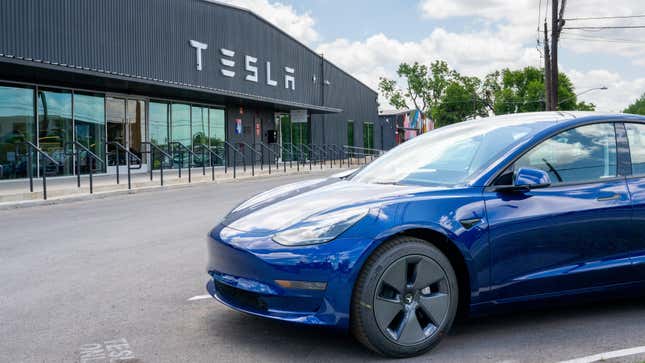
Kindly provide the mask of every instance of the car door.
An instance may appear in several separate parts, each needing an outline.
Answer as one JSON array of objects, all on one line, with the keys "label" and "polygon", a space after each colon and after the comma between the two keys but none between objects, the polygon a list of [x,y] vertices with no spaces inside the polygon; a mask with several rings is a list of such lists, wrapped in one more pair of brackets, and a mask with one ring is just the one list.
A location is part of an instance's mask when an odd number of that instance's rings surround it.
[{"label": "car door", "polygon": [[618,176],[616,132],[614,123],[598,123],[581,126],[564,131],[544,141],[523,155],[510,168],[528,167],[545,170],[552,180],[552,186],[521,193],[497,192],[490,188],[484,193],[489,224],[492,261],[491,275],[493,295],[502,300],[530,295],[547,295],[572,290],[591,288],[627,280],[631,262],[629,255],[629,228],[631,221],[631,202],[624,177]]},{"label": "car door", "polygon": [[633,234],[632,240],[634,253],[633,260],[635,271],[635,279],[640,280],[645,280],[645,124],[631,123],[624,123],[625,126],[631,159],[631,174],[627,179],[628,186],[631,196],[633,207],[633,226],[631,230]]}]

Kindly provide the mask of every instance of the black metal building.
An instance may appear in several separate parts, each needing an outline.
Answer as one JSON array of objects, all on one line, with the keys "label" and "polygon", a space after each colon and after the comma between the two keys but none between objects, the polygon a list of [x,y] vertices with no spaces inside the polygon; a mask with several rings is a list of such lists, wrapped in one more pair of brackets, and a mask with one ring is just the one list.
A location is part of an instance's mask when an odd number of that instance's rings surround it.
[{"label": "black metal building", "polygon": [[135,153],[142,153],[147,142],[160,143],[180,142],[189,148],[226,142],[242,147],[259,143],[328,144],[383,148],[382,128],[378,117],[376,92],[334,65],[312,50],[251,11],[206,0],[2,0],[0,4],[0,179],[24,177],[24,167],[18,165],[14,145],[20,141],[31,141],[66,165],[59,174],[73,174],[78,166],[64,158],[66,144],[76,140],[107,160],[107,164],[116,164],[108,158],[111,143],[119,142]]}]

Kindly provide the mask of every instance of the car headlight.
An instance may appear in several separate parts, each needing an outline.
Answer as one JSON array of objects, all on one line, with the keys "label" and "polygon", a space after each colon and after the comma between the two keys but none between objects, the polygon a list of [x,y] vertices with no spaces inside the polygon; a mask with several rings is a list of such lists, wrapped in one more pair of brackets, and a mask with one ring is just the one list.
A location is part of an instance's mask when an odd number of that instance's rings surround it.
[{"label": "car headlight", "polygon": [[296,246],[318,244],[328,242],[334,239],[360,220],[368,214],[369,209],[362,208],[360,209],[350,209],[324,214],[312,216],[274,235],[273,240],[280,244],[288,246]]}]

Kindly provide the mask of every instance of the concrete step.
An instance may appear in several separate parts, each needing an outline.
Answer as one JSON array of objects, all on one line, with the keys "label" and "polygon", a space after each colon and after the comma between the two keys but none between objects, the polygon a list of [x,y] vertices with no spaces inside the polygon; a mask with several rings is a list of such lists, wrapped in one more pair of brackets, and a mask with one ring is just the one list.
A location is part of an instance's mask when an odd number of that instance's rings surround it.
[{"label": "concrete step", "polygon": [[[189,184],[188,170],[182,170],[182,177],[179,178],[177,170],[164,170],[164,186],[160,182],[160,173],[156,170],[151,181],[149,173],[139,173],[131,175],[132,189],[128,190],[127,175],[120,175],[120,183],[116,185],[116,175],[96,175],[93,179],[93,194],[90,196],[89,177],[84,175],[81,179],[81,188],[77,187],[77,179],[73,177],[49,178],[47,182],[47,193],[48,201],[55,201],[68,198],[85,199],[92,197],[103,197],[113,194],[135,193],[139,191],[188,186],[195,184],[212,183],[223,183],[246,179],[288,175],[339,172],[349,169],[345,163],[342,168],[337,163],[332,166],[328,165],[312,165],[310,169],[309,164],[290,167],[275,169],[273,164],[270,172],[266,164],[262,169],[247,167],[246,171],[240,168],[235,171],[235,179],[233,169],[228,169],[226,173],[223,168],[216,169],[214,174],[208,167],[204,176],[202,168],[191,168],[191,180]],[[29,192],[28,181],[23,180],[6,183],[0,183],[0,209],[18,207],[22,204],[43,200],[42,179],[34,180],[34,192]]]}]

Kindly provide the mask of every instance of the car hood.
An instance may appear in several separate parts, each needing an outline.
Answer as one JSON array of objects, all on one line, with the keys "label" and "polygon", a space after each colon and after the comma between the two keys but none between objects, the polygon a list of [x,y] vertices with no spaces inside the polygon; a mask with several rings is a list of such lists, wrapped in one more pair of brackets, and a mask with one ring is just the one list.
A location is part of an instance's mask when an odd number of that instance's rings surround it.
[{"label": "car hood", "polygon": [[371,208],[421,192],[444,188],[434,188],[413,186],[371,184],[354,182],[350,180],[340,180],[336,178],[316,179],[287,185],[273,189],[253,197],[240,205],[227,215],[222,223],[231,228],[244,232],[271,233],[284,229],[310,216],[340,209],[362,207]]}]

